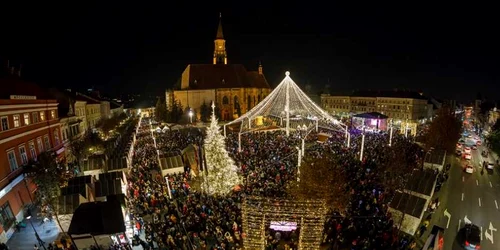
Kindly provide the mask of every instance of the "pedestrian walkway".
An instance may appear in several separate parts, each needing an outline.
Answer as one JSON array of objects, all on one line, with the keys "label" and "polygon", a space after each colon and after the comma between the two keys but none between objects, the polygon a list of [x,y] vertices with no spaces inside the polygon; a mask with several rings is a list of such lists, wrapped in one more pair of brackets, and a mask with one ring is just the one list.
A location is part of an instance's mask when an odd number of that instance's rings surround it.
[{"label": "pedestrian walkway", "polygon": [[[27,219],[23,220],[27,227],[21,229],[19,232],[15,232],[12,236],[7,243],[10,250],[24,250],[33,249],[35,244],[39,244],[36,238],[34,228],[41,238],[45,243],[46,248],[50,242],[51,243],[56,240],[59,234],[59,229],[57,225],[55,220],[42,223],[44,221],[40,218],[31,218],[32,219],[28,220]],[[31,226],[30,220],[32,221],[32,225]],[[40,249],[44,249],[41,246]]]}]

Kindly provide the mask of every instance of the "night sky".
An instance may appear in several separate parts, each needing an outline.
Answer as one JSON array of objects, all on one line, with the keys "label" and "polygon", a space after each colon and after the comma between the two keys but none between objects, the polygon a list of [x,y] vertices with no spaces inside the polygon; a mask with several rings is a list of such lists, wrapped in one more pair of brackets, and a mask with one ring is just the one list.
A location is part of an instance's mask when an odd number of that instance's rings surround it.
[{"label": "night sky", "polygon": [[160,95],[177,81],[188,63],[211,63],[218,18],[221,11],[229,62],[243,64],[250,70],[256,70],[259,60],[263,64],[265,76],[273,87],[284,77],[284,71],[290,70],[292,78],[301,86],[309,84],[319,91],[329,84],[332,92],[360,89],[405,89],[422,90],[426,95],[463,100],[473,99],[479,91],[488,99],[500,100],[499,68],[499,18],[493,6],[478,6],[470,2],[466,5],[425,3],[410,5],[405,1],[383,5],[378,1],[369,5],[356,1],[354,5],[337,4],[333,1],[290,1],[271,4],[271,1],[234,1],[233,5],[215,1],[200,6],[195,0],[183,6],[174,3],[187,1],[162,1],[146,4],[147,1],[124,1],[77,4],[71,2],[54,4],[46,2],[36,4],[16,1],[16,6],[2,6],[0,46],[0,58],[9,58],[16,63],[23,63],[23,76],[48,86],[85,89],[93,86],[108,94],[136,93]]}]

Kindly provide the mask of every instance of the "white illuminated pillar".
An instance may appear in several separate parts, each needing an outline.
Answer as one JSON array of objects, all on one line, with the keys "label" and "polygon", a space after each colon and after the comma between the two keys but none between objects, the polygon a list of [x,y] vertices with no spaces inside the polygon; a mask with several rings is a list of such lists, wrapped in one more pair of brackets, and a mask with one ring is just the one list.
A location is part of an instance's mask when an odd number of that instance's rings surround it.
[{"label": "white illuminated pillar", "polygon": [[365,138],[365,134],[363,131],[362,136],[361,148],[360,155],[360,161],[364,160],[363,159],[364,148]]},{"label": "white illuminated pillar", "polygon": [[297,181],[300,181],[300,174],[301,158],[301,154],[302,154],[300,149],[301,148],[297,147],[296,148],[298,152],[298,158],[297,169],[298,167],[297,174]]},{"label": "white illuminated pillar", "polygon": [[301,152],[302,156],[304,156],[305,152],[305,138],[302,138],[302,142],[301,149],[302,147]]},{"label": "white illuminated pillar", "polygon": [[347,133],[347,148],[350,148],[350,142],[351,138],[350,133]]},{"label": "white illuminated pillar", "polygon": [[316,129],[315,127],[316,131],[317,132],[318,132],[319,124],[319,119],[317,119],[316,122]]},{"label": "white illuminated pillar", "polygon": [[392,146],[392,142],[393,132],[393,127],[391,123],[390,130],[389,145],[390,146]]},{"label": "white illuminated pillar", "polygon": [[286,136],[289,136],[289,116],[290,111],[289,108],[289,98],[290,98],[289,94],[289,90],[290,82],[289,84],[290,79],[288,79],[290,74],[289,70],[288,72],[287,70],[285,74],[287,79],[286,90],[286,100],[285,104],[286,120]]},{"label": "white illuminated pillar", "polygon": [[238,133],[238,152],[241,152],[241,133]]},{"label": "white illuminated pillar", "polygon": [[226,137],[226,125],[224,125],[223,128],[224,133],[224,137]]},{"label": "white illuminated pillar", "polygon": [[249,117],[248,120],[248,126],[250,130],[251,127],[251,117]]},{"label": "white illuminated pillar", "polygon": [[172,195],[169,182],[167,175],[165,178],[167,186],[168,194],[170,199],[172,199]]}]

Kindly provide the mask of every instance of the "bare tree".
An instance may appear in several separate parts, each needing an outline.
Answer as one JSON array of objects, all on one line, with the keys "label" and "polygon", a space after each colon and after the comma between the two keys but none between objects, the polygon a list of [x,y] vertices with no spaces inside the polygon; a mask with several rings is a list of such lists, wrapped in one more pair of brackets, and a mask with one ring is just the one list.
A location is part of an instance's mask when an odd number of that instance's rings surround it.
[{"label": "bare tree", "polygon": [[436,116],[432,122],[427,133],[425,137],[425,144],[428,149],[432,147],[446,150],[449,152],[454,152],[456,144],[460,138],[461,130],[462,128],[460,120],[447,108],[440,108],[437,113]]},{"label": "bare tree", "polygon": [[288,192],[293,197],[297,199],[309,200],[312,199],[324,199],[329,207],[333,210],[344,211],[350,198],[349,190],[346,189],[346,175],[343,169],[334,163],[333,159],[329,157],[325,157],[321,159],[306,159],[300,168],[300,182],[294,181],[289,184]]},{"label": "bare tree", "polygon": [[65,183],[66,179],[64,176],[64,167],[57,163],[56,156],[53,152],[42,152],[37,159],[38,161],[34,164],[27,165],[24,169],[25,174],[33,180],[37,187],[35,201],[41,212],[42,216],[50,218],[55,218],[63,234],[70,238],[65,231],[64,231],[58,216],[58,199],[61,193],[60,187]]}]

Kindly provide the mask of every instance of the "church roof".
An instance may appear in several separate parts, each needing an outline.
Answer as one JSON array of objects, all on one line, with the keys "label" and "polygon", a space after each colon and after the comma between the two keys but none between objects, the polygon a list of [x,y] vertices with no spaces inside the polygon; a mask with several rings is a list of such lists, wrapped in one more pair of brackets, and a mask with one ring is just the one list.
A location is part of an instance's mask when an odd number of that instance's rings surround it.
[{"label": "church roof", "polygon": [[216,38],[217,39],[224,39],[222,26],[221,19],[220,17],[217,31]]},{"label": "church roof", "polygon": [[264,76],[256,71],[247,71],[243,65],[239,64],[192,64],[188,66],[189,68],[189,89],[206,89],[229,88],[271,88]]}]

